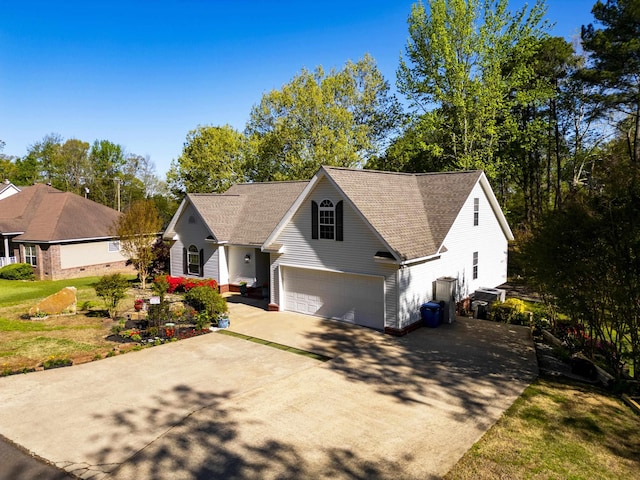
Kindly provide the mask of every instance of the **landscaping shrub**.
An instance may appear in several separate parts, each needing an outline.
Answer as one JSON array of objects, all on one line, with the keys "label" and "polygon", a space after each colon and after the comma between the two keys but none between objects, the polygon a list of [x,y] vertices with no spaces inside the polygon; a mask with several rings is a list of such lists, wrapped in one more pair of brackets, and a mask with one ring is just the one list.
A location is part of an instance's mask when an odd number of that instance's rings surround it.
[{"label": "landscaping shrub", "polygon": [[120,301],[125,297],[129,284],[126,278],[120,274],[113,274],[101,277],[95,286],[96,294],[103,299],[111,318],[115,319],[117,315],[117,308]]},{"label": "landscaping shrub", "polygon": [[187,292],[194,288],[199,287],[206,286],[212,289],[217,289],[219,284],[213,279],[205,279],[199,280],[191,278],[179,277],[175,277],[168,275],[162,275],[156,277],[154,281],[164,286],[165,282],[168,286],[166,291],[169,293],[176,293]]},{"label": "landscaping shrub", "polygon": [[190,289],[185,295],[185,302],[199,312],[196,318],[199,328],[203,328],[206,323],[213,320],[217,320],[218,315],[228,311],[226,300],[219,294],[217,290],[208,286],[200,286]]},{"label": "landscaping shrub", "polygon": [[496,302],[491,305],[490,315],[490,319],[497,322],[519,325],[529,325],[529,316],[525,311],[525,305],[523,301],[511,297],[504,302]]},{"label": "landscaping shrub", "polygon": [[17,263],[8,265],[0,269],[0,279],[13,280],[34,280],[35,276],[33,271],[33,267],[29,264],[25,263]]}]

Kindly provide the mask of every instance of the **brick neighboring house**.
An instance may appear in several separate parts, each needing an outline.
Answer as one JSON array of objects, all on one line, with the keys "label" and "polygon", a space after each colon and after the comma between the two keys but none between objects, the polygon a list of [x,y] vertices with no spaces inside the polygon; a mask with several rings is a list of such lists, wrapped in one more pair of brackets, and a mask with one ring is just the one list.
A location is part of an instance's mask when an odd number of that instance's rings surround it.
[{"label": "brick neighboring house", "polygon": [[14,187],[15,191],[10,196],[0,199],[0,265],[15,263],[30,263],[38,280],[55,280],[121,272],[134,273],[134,269],[126,265],[127,257],[121,253],[119,241],[110,233],[113,224],[121,214],[110,208],[69,192],[63,192],[45,184],[37,184],[27,187]]}]

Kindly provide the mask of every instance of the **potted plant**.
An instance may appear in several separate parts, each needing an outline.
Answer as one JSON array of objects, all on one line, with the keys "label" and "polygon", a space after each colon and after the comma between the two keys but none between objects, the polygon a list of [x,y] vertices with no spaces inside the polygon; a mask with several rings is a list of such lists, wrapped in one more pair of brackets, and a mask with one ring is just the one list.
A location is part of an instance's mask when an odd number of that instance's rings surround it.
[{"label": "potted plant", "polygon": [[139,311],[138,312],[142,310],[144,305],[144,300],[140,298],[137,298],[134,302],[134,307],[135,311]]},{"label": "potted plant", "polygon": [[229,317],[227,312],[223,312],[218,314],[217,323],[218,328],[228,328],[230,324]]},{"label": "potted plant", "polygon": [[239,284],[241,296],[247,296],[247,283],[243,281],[239,283]]}]

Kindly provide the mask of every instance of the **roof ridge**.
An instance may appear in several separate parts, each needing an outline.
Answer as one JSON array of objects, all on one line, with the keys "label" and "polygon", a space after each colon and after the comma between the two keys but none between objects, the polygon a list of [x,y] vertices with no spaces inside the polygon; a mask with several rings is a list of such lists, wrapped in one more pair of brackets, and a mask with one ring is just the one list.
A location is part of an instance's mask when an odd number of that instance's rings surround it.
[{"label": "roof ridge", "polygon": [[478,169],[472,170],[443,171],[439,172],[401,172],[381,170],[361,168],[355,168],[335,166],[327,166],[323,165],[321,168],[328,169],[357,172],[363,172],[384,174],[402,176],[413,177],[434,175],[453,174],[478,173],[483,171]]}]

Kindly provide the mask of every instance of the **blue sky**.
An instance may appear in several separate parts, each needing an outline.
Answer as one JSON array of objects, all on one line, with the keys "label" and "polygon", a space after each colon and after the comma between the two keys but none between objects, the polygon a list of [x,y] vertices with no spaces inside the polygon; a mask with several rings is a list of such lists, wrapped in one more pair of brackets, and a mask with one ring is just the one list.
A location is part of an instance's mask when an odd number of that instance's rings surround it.
[{"label": "blue sky", "polygon": [[[173,159],[179,157],[187,132],[201,125],[230,125],[242,131],[253,105],[259,102],[263,93],[279,88],[304,67],[341,68],[348,59],[355,61],[370,52],[386,79],[394,86],[396,69],[408,35],[406,22],[413,0],[345,0],[339,1],[233,0],[89,0],[3,0],[0,12],[0,138],[6,142],[3,154],[23,156],[31,144],[54,132],[66,139],[77,138],[91,143],[102,138],[123,145],[129,153],[151,156],[162,179]],[[590,11],[595,0],[548,0],[548,19],[556,24],[551,33],[569,38],[578,33],[581,25],[593,21]],[[524,0],[510,0],[511,9],[522,7]]]}]

